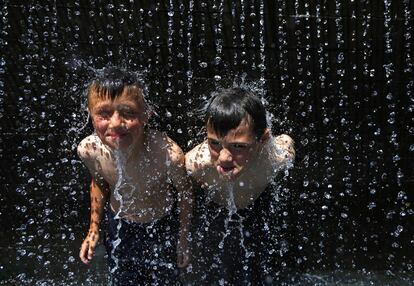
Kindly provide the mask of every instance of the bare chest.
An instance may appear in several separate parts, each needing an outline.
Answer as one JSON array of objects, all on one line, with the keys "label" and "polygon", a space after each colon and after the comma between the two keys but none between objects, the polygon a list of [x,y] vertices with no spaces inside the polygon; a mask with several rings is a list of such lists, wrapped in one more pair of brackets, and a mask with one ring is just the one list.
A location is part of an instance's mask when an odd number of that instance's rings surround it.
[{"label": "bare chest", "polygon": [[153,160],[145,160],[132,164],[131,163],[125,164],[121,164],[117,162],[104,160],[105,161],[100,162],[100,166],[98,169],[98,173],[107,181],[113,191],[121,189],[125,191],[129,189],[133,190],[141,196],[150,196],[154,194],[158,194],[163,191],[170,182],[169,177],[169,172],[166,161],[162,162],[155,159]]},{"label": "bare chest", "polygon": [[245,208],[255,201],[266,188],[269,183],[269,177],[265,174],[249,174],[247,173],[232,182],[223,181],[214,171],[210,173],[205,173],[203,187],[208,193],[209,198],[216,203],[223,206],[232,206],[241,209]]}]

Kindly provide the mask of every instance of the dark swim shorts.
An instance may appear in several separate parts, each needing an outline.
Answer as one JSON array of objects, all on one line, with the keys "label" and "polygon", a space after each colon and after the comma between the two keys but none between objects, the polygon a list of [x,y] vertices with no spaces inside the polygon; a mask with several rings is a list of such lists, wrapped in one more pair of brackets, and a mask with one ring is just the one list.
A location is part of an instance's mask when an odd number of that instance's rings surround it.
[{"label": "dark swim shorts", "polygon": [[133,222],[123,219],[115,219],[115,215],[112,211],[108,211],[108,230],[105,239],[105,245],[108,256],[108,263],[112,285],[179,285],[178,278],[178,270],[176,262],[176,245],[177,241],[179,224],[176,216],[172,214],[150,223],[141,223]]},{"label": "dark swim shorts", "polygon": [[227,209],[211,201],[207,201],[204,190],[198,191],[199,197],[195,199],[197,204],[195,208],[197,212],[193,224],[196,229],[193,233],[194,240],[192,248],[194,260],[197,264],[193,268],[197,279],[201,280],[203,285],[266,285],[271,279],[272,268],[275,263],[273,255],[268,252],[274,248],[270,233],[275,231],[271,229],[277,224],[270,213],[274,193],[272,187],[268,187],[251,205],[244,209],[239,210],[231,216]]}]

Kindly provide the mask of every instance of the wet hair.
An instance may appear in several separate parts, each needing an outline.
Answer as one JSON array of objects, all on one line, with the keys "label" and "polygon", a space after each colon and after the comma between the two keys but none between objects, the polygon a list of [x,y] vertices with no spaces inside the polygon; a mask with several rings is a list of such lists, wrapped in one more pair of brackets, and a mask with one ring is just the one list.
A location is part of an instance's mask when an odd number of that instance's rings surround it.
[{"label": "wet hair", "polygon": [[212,128],[220,137],[224,137],[229,131],[238,127],[243,120],[250,126],[257,140],[259,140],[267,127],[266,112],[261,100],[250,91],[242,88],[231,88],[221,90],[213,97],[207,107],[205,115],[205,121],[207,128]]},{"label": "wet hair", "polygon": [[143,105],[144,109],[148,109],[144,99],[144,84],[138,74],[115,67],[108,67],[103,69],[97,77],[92,81],[87,90],[88,102],[88,107],[90,111],[96,101],[109,99],[114,100],[124,94],[136,100]]}]

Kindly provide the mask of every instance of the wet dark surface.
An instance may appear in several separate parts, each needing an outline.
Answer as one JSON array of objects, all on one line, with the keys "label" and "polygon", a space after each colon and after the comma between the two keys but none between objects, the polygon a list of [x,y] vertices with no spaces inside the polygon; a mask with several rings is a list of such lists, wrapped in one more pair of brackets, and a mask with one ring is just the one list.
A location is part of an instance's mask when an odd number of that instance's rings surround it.
[{"label": "wet dark surface", "polygon": [[186,152],[203,139],[202,122],[195,113],[216,86],[228,86],[245,72],[245,82],[264,95],[268,102],[267,108],[273,115],[273,133],[289,133],[296,140],[297,160],[288,177],[280,181],[281,189],[277,224],[281,228],[278,238],[284,242],[284,255],[280,257],[282,268],[274,285],[408,285],[413,282],[413,252],[412,195],[414,176],[412,165],[414,148],[412,50],[413,1],[362,1],[319,1],[311,4],[304,1],[196,1],[134,1],[100,1],[78,2],[6,1],[0,6],[0,111],[1,117],[0,134],[1,184],[0,285],[106,285],[106,272],[103,248],[90,269],[78,260],[79,246],[87,230],[89,212],[88,173],[77,157],[75,149],[80,140],[92,131],[85,112],[85,87],[96,69],[112,64],[146,72],[150,100],[156,105],[158,116],[153,119],[152,125],[167,132]]}]

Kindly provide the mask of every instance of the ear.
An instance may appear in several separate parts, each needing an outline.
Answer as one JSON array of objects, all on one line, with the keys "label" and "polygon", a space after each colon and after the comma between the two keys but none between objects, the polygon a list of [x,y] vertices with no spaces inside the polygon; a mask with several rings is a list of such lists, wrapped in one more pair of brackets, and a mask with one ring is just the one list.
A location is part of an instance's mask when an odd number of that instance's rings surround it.
[{"label": "ear", "polygon": [[264,131],[263,135],[262,136],[259,141],[259,142],[263,144],[264,143],[266,143],[269,139],[271,134],[270,133],[269,127],[268,129],[267,127]]}]

